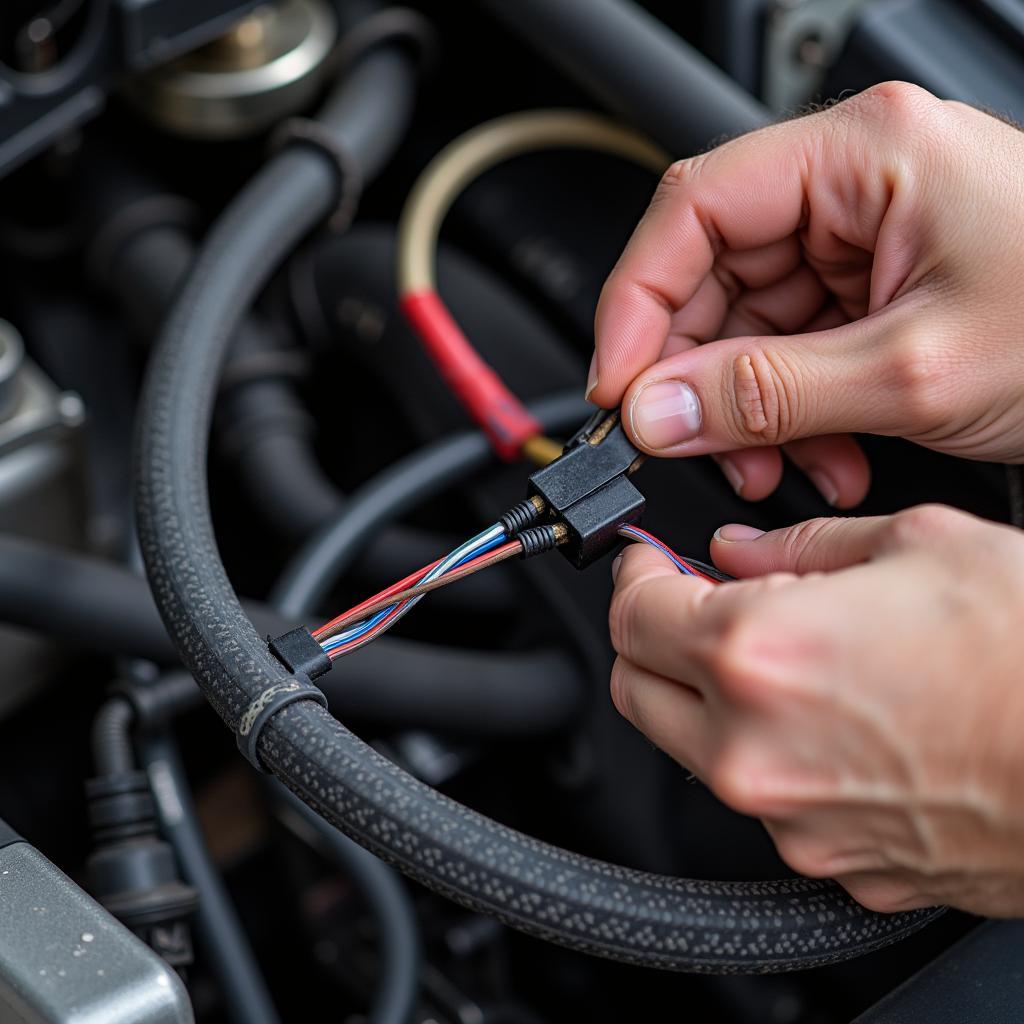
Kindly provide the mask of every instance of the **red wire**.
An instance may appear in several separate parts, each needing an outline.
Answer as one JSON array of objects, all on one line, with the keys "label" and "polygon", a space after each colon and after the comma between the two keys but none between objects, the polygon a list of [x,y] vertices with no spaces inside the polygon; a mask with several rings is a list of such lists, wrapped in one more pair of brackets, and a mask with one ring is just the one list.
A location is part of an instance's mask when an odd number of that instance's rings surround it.
[{"label": "red wire", "polygon": [[[328,655],[332,660],[373,639],[388,628],[392,620],[412,599],[408,599],[400,603],[369,632],[331,650]],[[440,560],[416,572],[339,616],[313,634],[315,638],[333,623],[348,617],[358,610],[399,591],[403,590],[419,577],[426,575]],[[459,569],[469,569],[497,555],[521,546],[519,541],[514,539],[491,551],[486,552],[463,564]]]},{"label": "red wire", "polygon": [[440,563],[441,559],[437,559],[432,563],[410,574],[387,588],[363,601],[337,616],[313,632],[313,636],[318,639],[335,625],[355,612],[377,601],[408,588],[416,583]]},{"label": "red wire", "polygon": [[470,415],[486,432],[493,448],[501,458],[511,462],[519,459],[524,442],[543,433],[541,425],[504,383],[493,368],[482,359],[463,332],[436,291],[429,289],[409,292],[401,296],[400,306],[404,315],[415,332],[450,390]]},{"label": "red wire", "polygon": [[647,531],[637,526],[631,526],[630,529],[652,542],[652,546],[660,547],[666,550],[679,562],[686,566],[688,570],[696,576],[706,581],[716,584],[722,582],[703,572],[686,559],[679,555],[667,544],[663,541]]}]

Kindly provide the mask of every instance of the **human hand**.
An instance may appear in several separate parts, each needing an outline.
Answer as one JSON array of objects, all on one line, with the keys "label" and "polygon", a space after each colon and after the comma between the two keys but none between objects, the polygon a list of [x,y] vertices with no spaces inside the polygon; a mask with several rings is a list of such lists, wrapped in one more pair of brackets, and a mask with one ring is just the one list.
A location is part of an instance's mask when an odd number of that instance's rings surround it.
[{"label": "human hand", "polygon": [[635,544],[622,555],[609,619],[618,657],[610,685],[620,713],[736,810],[762,819],[785,862],[804,875],[835,878],[867,908],[888,912],[943,903],[990,916],[1024,915],[1024,632],[1024,534],[943,507],[927,506],[882,518],[820,519],[760,536],[749,527],[723,527],[712,546],[716,564],[744,580],[717,586],[679,573],[656,550]]},{"label": "human hand", "polygon": [[763,498],[778,485],[782,469],[779,444],[833,505],[850,508],[864,497],[869,481],[867,461],[847,431],[897,435],[955,455],[997,461],[1024,462],[1024,167],[1024,133],[984,113],[904,83],[886,83],[814,115],[772,126],[670,167],[603,292],[596,317],[596,350],[587,392],[591,400],[606,408],[622,404],[627,429],[641,449],[662,456],[716,455],[733,485],[746,498]]}]

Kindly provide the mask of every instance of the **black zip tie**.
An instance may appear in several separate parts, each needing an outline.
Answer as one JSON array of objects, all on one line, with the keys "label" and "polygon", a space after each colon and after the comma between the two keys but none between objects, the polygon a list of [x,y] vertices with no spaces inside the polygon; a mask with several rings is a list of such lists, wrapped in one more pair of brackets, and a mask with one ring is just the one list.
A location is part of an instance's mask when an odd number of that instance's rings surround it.
[{"label": "black zip tie", "polygon": [[258,757],[258,741],[263,728],[271,718],[288,705],[304,700],[312,700],[324,708],[328,707],[327,699],[323,692],[305,677],[296,675],[291,678],[269,687],[253,700],[240,717],[236,734],[236,741],[243,756],[261,773],[269,773]]}]

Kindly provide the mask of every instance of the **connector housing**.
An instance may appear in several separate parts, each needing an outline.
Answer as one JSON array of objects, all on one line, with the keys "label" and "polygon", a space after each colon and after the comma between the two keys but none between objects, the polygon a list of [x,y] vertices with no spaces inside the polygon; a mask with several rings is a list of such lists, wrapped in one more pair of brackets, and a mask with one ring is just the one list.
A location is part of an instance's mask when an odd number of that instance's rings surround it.
[{"label": "connector housing", "polygon": [[559,549],[578,568],[584,568],[613,549],[619,541],[618,530],[625,525],[638,523],[644,510],[645,498],[627,477],[643,456],[626,437],[617,413],[600,412],[571,440],[560,458],[537,471],[530,477],[528,494],[542,497],[554,519],[565,524],[570,537]]}]

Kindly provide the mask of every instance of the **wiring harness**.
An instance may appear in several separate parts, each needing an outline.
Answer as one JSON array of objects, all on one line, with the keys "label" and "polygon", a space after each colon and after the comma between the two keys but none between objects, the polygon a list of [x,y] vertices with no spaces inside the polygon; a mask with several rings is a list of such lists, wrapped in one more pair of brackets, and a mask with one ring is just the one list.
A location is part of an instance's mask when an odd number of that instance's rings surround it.
[{"label": "wiring harness", "polygon": [[531,496],[507,511],[499,520],[448,553],[351,608],[311,632],[301,626],[269,642],[272,653],[290,670],[312,679],[329,671],[334,661],[370,643],[400,621],[428,593],[515,556],[530,557],[561,547],[577,568],[583,568],[624,540],[650,544],[670,559],[682,573],[716,583],[730,578],[713,567],[675,554],[667,545],[635,524],[644,509],[644,497],[627,478],[644,460],[622,429],[618,414],[598,410],[574,436],[560,456],[530,478]]}]

